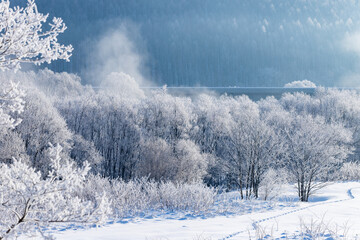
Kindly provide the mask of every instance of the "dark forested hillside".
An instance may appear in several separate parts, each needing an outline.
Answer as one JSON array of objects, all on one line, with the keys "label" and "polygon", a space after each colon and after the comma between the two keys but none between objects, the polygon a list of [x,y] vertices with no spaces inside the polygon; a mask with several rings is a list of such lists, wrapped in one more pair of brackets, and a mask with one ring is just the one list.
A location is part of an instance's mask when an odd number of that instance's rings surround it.
[{"label": "dark forested hillside", "polygon": [[[66,71],[84,74],[88,70],[89,64],[88,58],[93,57],[85,52],[94,52],[94,45],[90,43],[96,40],[110,28],[115,29],[120,25],[127,26],[126,36],[133,42],[136,53],[144,59],[141,68],[143,76],[158,84],[167,84],[171,86],[282,86],[289,81],[308,79],[318,84],[328,86],[353,86],[352,81],[357,74],[358,61],[356,39],[360,20],[359,1],[333,1],[311,0],[282,1],[266,0],[259,1],[247,0],[236,1],[230,0],[194,0],[190,1],[174,0],[37,0],[39,11],[49,11],[51,16],[61,16],[69,28],[60,40],[74,45],[75,51],[70,63],[58,62],[52,64],[50,68],[57,71]],[[21,0],[13,1],[17,6]]]}]

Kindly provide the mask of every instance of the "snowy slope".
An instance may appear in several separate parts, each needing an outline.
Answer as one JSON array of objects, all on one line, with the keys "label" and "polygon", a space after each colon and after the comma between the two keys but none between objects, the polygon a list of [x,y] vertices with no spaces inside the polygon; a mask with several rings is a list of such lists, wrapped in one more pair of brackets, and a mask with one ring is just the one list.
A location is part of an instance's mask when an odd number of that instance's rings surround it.
[{"label": "snowy slope", "polygon": [[[237,216],[221,216],[204,219],[200,218],[168,219],[164,218],[144,219],[138,219],[131,222],[117,223],[100,228],[96,228],[85,230],[70,230],[55,234],[57,238],[63,240],[74,239],[106,239],[110,240],[131,239],[180,239],[249,239],[249,236],[258,238],[266,236],[268,234],[275,238],[279,238],[300,239],[299,234],[305,227],[312,228],[314,233],[316,229],[325,230],[327,228],[335,232],[339,237],[345,233],[346,239],[353,239],[360,234],[360,183],[336,183],[325,188],[313,197],[309,203],[301,203],[296,207],[291,207],[278,210],[276,209],[265,212],[258,212]],[[301,229],[301,221],[305,222]]]}]

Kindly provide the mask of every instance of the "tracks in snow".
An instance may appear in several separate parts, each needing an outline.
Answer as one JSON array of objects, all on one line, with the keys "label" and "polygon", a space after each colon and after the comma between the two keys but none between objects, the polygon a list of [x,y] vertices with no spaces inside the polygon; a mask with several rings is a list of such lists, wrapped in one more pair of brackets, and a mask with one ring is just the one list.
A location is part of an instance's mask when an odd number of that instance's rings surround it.
[{"label": "tracks in snow", "polygon": [[[266,222],[277,218],[295,213],[308,209],[312,208],[317,206],[330,204],[342,202],[354,199],[355,198],[353,194],[352,195],[352,190],[356,188],[351,188],[347,190],[347,192],[348,198],[344,199],[337,200],[326,202],[319,203],[304,207],[299,208],[280,214],[270,217],[261,219],[253,222],[252,225],[253,230],[255,230],[257,229],[257,225],[260,223]],[[247,229],[241,231],[235,232],[224,237],[219,239],[220,240],[225,240],[233,238],[242,233],[244,233],[248,231]]]}]

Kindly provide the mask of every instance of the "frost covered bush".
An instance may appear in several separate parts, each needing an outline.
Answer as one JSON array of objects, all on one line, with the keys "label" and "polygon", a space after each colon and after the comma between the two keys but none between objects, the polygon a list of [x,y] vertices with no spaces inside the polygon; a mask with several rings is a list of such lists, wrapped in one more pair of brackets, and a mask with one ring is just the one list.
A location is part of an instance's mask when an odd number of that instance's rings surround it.
[{"label": "frost covered bush", "polygon": [[304,219],[300,218],[300,228],[298,232],[297,230],[297,235],[294,236],[293,239],[320,239],[318,240],[325,239],[349,239],[347,235],[350,227],[347,222],[342,225],[339,225],[334,222],[326,220],[325,215],[321,217],[314,219],[313,218],[309,219]]},{"label": "frost covered bush", "polygon": [[157,195],[157,191],[151,191],[152,187],[156,189],[156,182],[147,182],[144,178],[139,180],[134,180],[127,182],[120,180],[111,180],[111,192],[113,208],[116,215],[120,217],[127,216],[133,216],[144,212],[153,208],[156,203]]},{"label": "frost covered bush", "polygon": [[187,211],[196,212],[207,211],[213,206],[217,192],[214,188],[210,188],[201,183],[184,183],[162,182],[158,182],[144,178],[133,180],[126,182],[122,180],[111,180],[97,176],[92,176],[88,178],[87,183],[78,193],[81,198],[96,201],[92,196],[97,192],[103,190],[107,192],[111,200],[113,211],[116,217],[121,217],[141,215],[151,211]]},{"label": "frost covered bush", "polygon": [[213,206],[216,195],[216,192],[214,188],[210,188],[200,183],[191,183],[185,184],[169,182],[164,183],[160,183],[158,187],[159,188],[161,208],[167,210],[176,210],[191,211],[196,212],[209,210],[209,208]]},{"label": "frost covered bush", "polygon": [[141,145],[140,155],[141,157],[136,166],[135,173],[138,177],[148,177],[151,179],[158,181],[175,181],[188,183],[196,181],[197,182],[202,180],[206,173],[208,165],[208,156],[201,153],[199,148],[193,141],[187,140],[181,140],[173,144],[173,146],[160,138],[155,139],[150,139],[142,144]]},{"label": "frost covered bush", "polygon": [[269,168],[265,173],[260,183],[259,194],[260,198],[264,199],[265,200],[272,200],[279,196],[282,192],[283,185],[284,186],[287,182],[287,172],[283,169],[278,169],[276,170],[272,168]]},{"label": "frost covered bush", "polygon": [[71,223],[84,224],[104,223],[110,213],[109,203],[106,196],[102,191],[94,192],[93,197],[96,201],[87,201],[75,196],[75,192],[80,188],[82,188],[89,169],[88,163],[82,168],[76,168],[72,162],[62,160],[60,156],[61,146],[51,146],[51,169],[45,179],[42,178],[41,173],[32,168],[20,161],[15,160],[13,164],[0,164],[0,239],[11,237],[15,237],[22,234],[42,229],[50,224],[67,224]]}]

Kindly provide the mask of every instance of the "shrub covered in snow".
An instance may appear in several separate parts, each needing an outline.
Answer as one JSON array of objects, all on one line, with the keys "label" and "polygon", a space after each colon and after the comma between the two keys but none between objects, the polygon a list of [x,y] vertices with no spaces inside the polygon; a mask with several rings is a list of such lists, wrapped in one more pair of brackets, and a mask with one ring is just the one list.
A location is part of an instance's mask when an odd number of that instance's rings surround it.
[{"label": "shrub covered in snow", "polygon": [[113,211],[116,217],[135,216],[151,211],[181,211],[202,212],[206,211],[212,207],[217,193],[215,189],[208,187],[201,183],[184,183],[162,182],[157,182],[144,178],[133,180],[126,182],[122,180],[111,180],[97,176],[92,176],[88,178],[87,183],[83,189],[78,193],[81,198],[87,199],[92,201],[96,201],[93,196],[99,191],[104,190],[107,192],[111,200]]},{"label": "shrub covered in snow", "polygon": [[51,147],[51,148],[51,169],[46,178],[42,178],[41,173],[30,167],[21,161],[15,160],[13,164],[9,165],[2,163],[0,167],[0,239],[6,238],[10,236],[15,236],[29,232],[33,232],[35,225],[40,232],[42,228],[50,224],[57,224],[61,223],[66,224],[71,223],[86,224],[103,223],[107,218],[110,213],[109,203],[106,195],[101,191],[93,193],[93,197],[96,201],[84,200],[75,196],[75,192],[83,186],[87,174],[89,170],[88,164],[81,168],[76,168],[71,162],[60,159],[61,146]]},{"label": "shrub covered in snow", "polygon": [[272,168],[269,168],[264,175],[260,183],[259,194],[260,198],[264,199],[265,200],[272,200],[281,195],[284,184],[286,184],[288,180],[288,174],[285,169],[280,169],[276,170]]}]

